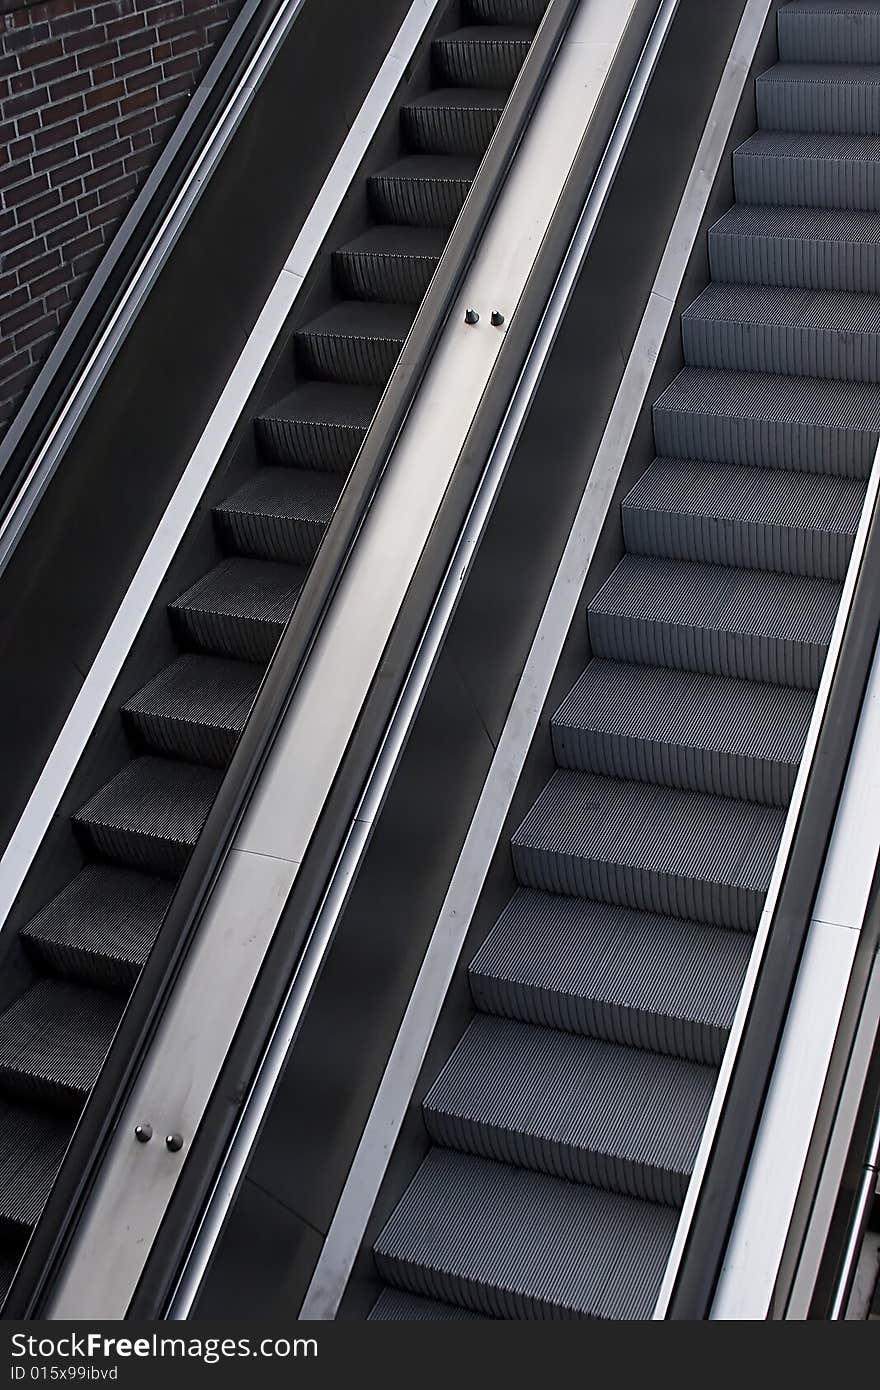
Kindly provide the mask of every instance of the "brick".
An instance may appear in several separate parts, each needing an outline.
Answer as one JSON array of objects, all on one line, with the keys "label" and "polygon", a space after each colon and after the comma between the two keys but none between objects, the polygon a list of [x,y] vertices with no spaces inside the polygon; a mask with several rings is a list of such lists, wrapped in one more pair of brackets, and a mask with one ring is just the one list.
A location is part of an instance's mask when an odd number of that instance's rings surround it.
[{"label": "brick", "polygon": [[98,169],[83,178],[83,191],[87,193],[96,189],[100,189],[117,177],[121,177],[124,173],[122,156],[107,166]]},{"label": "brick", "polygon": [[115,81],[109,85],[93,88],[85,97],[86,108],[91,109],[118,101],[125,93],[125,84],[121,81]]},{"label": "brick", "polygon": [[92,80],[89,73],[75,71],[72,75],[52,84],[50,88],[51,98],[53,102],[85,92],[92,87]]},{"label": "brick", "polygon": [[60,166],[50,171],[48,176],[51,186],[66,186],[69,181],[80,178],[92,168],[92,160],[91,156],[83,155]]},{"label": "brick", "polygon": [[59,102],[54,102],[46,109],[44,126],[64,123],[68,120],[79,116],[84,109],[84,99],[82,95],[78,95]]},{"label": "brick", "polygon": [[66,142],[56,145],[48,150],[34,154],[31,162],[35,173],[53,168],[67,160],[72,160],[76,155],[76,145],[72,139]]},{"label": "brick", "polygon": [[146,29],[146,15],[142,13],[134,13],[115,20],[108,21],[106,25],[107,38],[122,39]]},{"label": "brick", "polygon": [[[76,70],[76,63],[74,57],[64,55],[60,41],[57,45],[58,57],[40,64],[40,71],[39,75],[41,81],[51,83],[73,74]],[[29,61],[33,63],[33,54],[27,56]]]},{"label": "brick", "polygon": [[8,88],[11,95],[16,95],[29,90],[35,86],[35,78],[32,70],[26,68],[26,70],[12,76],[9,80]]},{"label": "brick", "polygon": [[76,141],[76,146],[79,153],[96,152],[117,139],[117,131],[115,126],[109,125],[83,135],[76,131],[79,136]]},{"label": "brick", "polygon": [[66,284],[46,295],[45,302],[47,308],[57,311],[65,307],[69,302],[69,286]]},{"label": "brick", "polygon": [[93,12],[89,10],[79,10],[54,20],[52,26],[53,32],[63,37],[76,34],[93,27]]},{"label": "brick", "polygon": [[120,103],[120,110],[124,116],[132,115],[144,110],[153,106],[156,99],[156,87],[152,86],[135,93],[126,94]]},{"label": "brick", "polygon": [[2,365],[2,374],[4,382],[14,375],[29,364],[31,360],[30,354],[25,351],[18,351],[10,341],[8,345],[9,351],[7,356]]},{"label": "brick", "polygon": [[4,317],[0,323],[0,333],[4,337],[12,335],[40,318],[42,314],[42,304],[38,301],[32,300],[23,307]]},{"label": "brick", "polygon": [[43,305],[40,319],[28,328],[15,335],[14,342],[16,349],[22,349],[36,344],[54,334],[57,329],[57,318],[52,312],[47,313]]},{"label": "brick", "polygon": [[23,116],[19,117],[16,123],[19,136],[35,132],[40,128],[41,122],[40,114],[36,111]]},{"label": "brick", "polygon": [[57,204],[61,195],[57,189],[53,189],[27,203],[20,205],[19,214],[21,220],[31,220]]},{"label": "brick", "polygon": [[69,224],[74,211],[69,206],[61,204],[35,220],[33,224],[36,233],[46,238],[47,246],[51,245],[48,235],[64,224]]},{"label": "brick", "polygon": [[9,98],[5,104],[4,114],[7,118],[23,116],[45,105],[48,97],[48,89],[42,86],[38,88],[34,88],[18,96]]},{"label": "brick", "polygon": [[35,134],[34,138],[37,151],[45,150],[68,141],[78,133],[78,125],[76,120],[68,120],[57,125],[53,125],[42,129]]},{"label": "brick", "polygon": [[49,252],[45,252],[30,262],[25,273],[20,273],[19,278],[24,282],[29,283],[33,280],[38,278],[61,264],[62,258],[59,250],[54,249]]},{"label": "brick", "polygon": [[50,37],[49,23],[41,23],[17,30],[7,31],[3,39],[4,47],[8,53],[18,53]]},{"label": "brick", "polygon": [[76,200],[76,205],[77,211],[86,214],[98,205],[100,200],[97,192],[93,192],[82,196]]},{"label": "brick", "polygon": [[94,71],[94,69],[111,63],[117,58],[119,50],[118,44],[115,40],[100,43],[86,50],[79,52],[76,57],[77,64],[80,68],[90,71]]},{"label": "brick", "polygon": [[39,194],[48,190],[49,186],[48,176],[44,172],[30,177],[8,189],[5,195],[6,206],[16,206],[38,196]]},{"label": "brick", "polygon": [[88,221],[86,215],[76,216],[71,220],[69,206],[61,209],[65,215],[65,221],[55,229],[45,233],[46,246],[50,249],[60,248],[64,254],[63,248],[80,235],[89,230]]},{"label": "brick", "polygon": [[121,159],[131,149],[131,140],[127,137],[121,137],[117,135],[113,142],[100,150],[94,152],[91,157],[92,164],[96,170],[104,168],[107,164]]},{"label": "brick", "polygon": [[80,130],[84,133],[113,121],[119,116],[120,110],[119,103],[112,102],[81,115],[79,119]]}]

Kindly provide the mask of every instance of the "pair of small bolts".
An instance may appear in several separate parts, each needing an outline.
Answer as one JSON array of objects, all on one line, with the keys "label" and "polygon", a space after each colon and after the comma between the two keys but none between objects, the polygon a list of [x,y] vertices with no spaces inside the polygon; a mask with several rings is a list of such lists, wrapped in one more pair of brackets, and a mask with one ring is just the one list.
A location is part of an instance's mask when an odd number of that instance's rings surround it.
[{"label": "pair of small bolts", "polygon": [[[468,308],[465,313],[464,318],[466,324],[473,326],[479,323],[480,317],[479,312],[472,308]],[[492,326],[499,327],[504,324],[504,315],[495,309],[491,314],[490,319]]]},{"label": "pair of small bolts", "polygon": [[[135,1127],[135,1136],[139,1143],[145,1144],[150,1141],[153,1135],[153,1130],[151,1124],[140,1124]],[[165,1137],[166,1148],[171,1152],[178,1152],[183,1146],[183,1137],[177,1133],[171,1133]]]}]

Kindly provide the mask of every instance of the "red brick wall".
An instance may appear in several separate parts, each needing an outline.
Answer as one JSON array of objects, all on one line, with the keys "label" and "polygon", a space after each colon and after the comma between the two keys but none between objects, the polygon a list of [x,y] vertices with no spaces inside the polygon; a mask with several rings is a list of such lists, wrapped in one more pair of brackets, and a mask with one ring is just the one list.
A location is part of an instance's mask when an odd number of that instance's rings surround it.
[{"label": "red brick wall", "polygon": [[53,0],[37,5],[28,0],[0,0],[0,438],[50,349],[56,335],[149,170],[242,0]]}]

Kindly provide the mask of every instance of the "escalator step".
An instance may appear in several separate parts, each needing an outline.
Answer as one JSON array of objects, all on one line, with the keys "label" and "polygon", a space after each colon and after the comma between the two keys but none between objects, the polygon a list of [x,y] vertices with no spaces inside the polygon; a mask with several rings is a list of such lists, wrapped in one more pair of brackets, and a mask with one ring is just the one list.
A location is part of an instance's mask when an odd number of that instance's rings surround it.
[{"label": "escalator step", "polygon": [[864,60],[854,64],[836,63],[779,63],[757,77],[755,88],[759,128],[767,130],[862,135],[880,135],[880,67],[873,67]]},{"label": "escalator step", "polygon": [[746,931],[756,930],[783,827],[785,813],[776,807],[562,770],[551,779],[511,839],[513,866],[520,884],[543,891],[589,897],[614,904]]},{"label": "escalator step", "polygon": [[229,551],[239,555],[300,565],[310,564],[318,550],[340,495],[342,481],[338,474],[267,466],[230,496],[213,508],[213,516],[224,547]]},{"label": "escalator step", "polygon": [[433,90],[403,106],[401,113],[401,127],[406,144],[415,152],[438,155],[458,155],[481,156],[485,153],[502,113],[506,98],[504,93],[492,89],[449,88]]},{"label": "escalator step", "polygon": [[800,3],[784,5],[777,14],[779,53],[784,62],[808,62],[815,61],[880,63],[880,5],[873,0],[800,0]]},{"label": "escalator step", "polygon": [[502,25],[511,24],[525,25],[534,28],[539,24],[550,0],[467,0],[467,7],[477,20],[485,23]]},{"label": "escalator step", "polygon": [[551,726],[554,754],[559,767],[781,806],[789,804],[813,708],[812,691],[649,666],[630,665],[592,660],[552,718]]},{"label": "escalator step", "polygon": [[153,752],[215,767],[226,767],[256,694],[262,675],[262,667],[248,663],[186,653],[164,669],[146,686],[129,699],[122,707],[124,722],[140,742]]},{"label": "escalator step", "polygon": [[685,362],[692,367],[736,371],[765,372],[867,382],[880,382],[880,307],[875,296],[783,287],[732,285],[712,283],[682,315],[682,334]]},{"label": "escalator step", "polygon": [[604,903],[519,889],[470,964],[469,983],[477,1007],[482,1011],[714,1065],[721,1062],[752,946],[751,938],[738,932],[612,906]]},{"label": "escalator step", "polygon": [[57,1109],[77,1113],[94,1084],[126,1002],[119,994],[61,980],[45,979],[36,982],[0,1015],[0,1091],[7,1096],[50,1105]]},{"label": "escalator step", "polygon": [[533,35],[532,28],[492,25],[483,27],[471,26],[441,36],[433,40],[432,57],[436,71],[442,80],[456,86],[510,90],[527,55]]},{"label": "escalator step", "polygon": [[129,867],[171,877],[179,875],[186,866],[223,776],[221,772],[212,768],[146,756],[133,760],[91,798],[72,819],[80,839],[93,854]]},{"label": "escalator step", "polygon": [[480,1014],[471,1023],[422,1104],[429,1137],[439,1145],[651,1201],[682,1205],[717,1077],[713,1068],[569,1033]]},{"label": "escalator step", "polygon": [[589,605],[588,622],[591,647],[595,656],[615,661],[665,666],[742,679],[817,689],[829,645],[841,589],[834,581],[713,565],[698,565],[626,554]]},{"label": "escalator step", "polygon": [[437,1301],[418,1297],[393,1288],[386,1288],[378,1298],[367,1319],[371,1321],[459,1320],[478,1320],[480,1315],[470,1311]]},{"label": "escalator step", "polygon": [[659,455],[751,466],[776,467],[867,479],[880,436],[880,388],[873,384],[684,368],[653,406],[655,445]]},{"label": "escalator step", "polygon": [[295,566],[265,561],[235,558],[226,560],[199,580],[168,607],[172,621],[182,640],[203,651],[253,662],[268,662],[294,607],[305,577],[305,571]]},{"label": "escalator step", "polygon": [[869,294],[880,294],[880,213],[868,211],[849,211],[832,208],[770,207],[739,204],[728,210],[709,231],[710,270],[715,281],[778,285]]},{"label": "escalator step", "polygon": [[733,163],[736,198],[739,203],[782,205],[860,210],[880,210],[880,140],[875,136],[816,134],[792,132],[759,131],[733,152]]},{"label": "escalator step", "polygon": [[338,303],[318,318],[307,324],[295,334],[296,354],[299,367],[309,376],[345,384],[384,387],[393,370],[413,321],[414,311],[411,305],[391,303],[385,304],[354,300]]},{"label": "escalator step", "polygon": [[461,1305],[493,1317],[519,1319],[598,1317],[627,1320],[651,1316],[675,1230],[677,1212],[671,1208],[436,1148],[429,1153],[376,1242],[373,1254],[381,1277],[412,1293]]},{"label": "escalator step", "polygon": [[479,160],[475,157],[421,155],[405,157],[368,178],[368,194],[376,219],[381,222],[447,230],[451,229],[462,208],[475,176]]},{"label": "escalator step", "polygon": [[107,865],[89,864],[23,929],[20,937],[34,962],[49,973],[106,989],[131,990],[149,954],[174,891],[173,884],[165,879]]},{"label": "escalator step", "polygon": [[325,469],[346,473],[353,463],[378,405],[380,392],[372,388],[313,382],[301,386],[255,419],[257,437],[270,462],[296,465],[304,468]]},{"label": "escalator step", "polygon": [[865,495],[862,481],[822,474],[716,464],[700,464],[686,460],[657,458],[621,504],[626,550],[691,562],[761,569],[843,581],[849,560]]},{"label": "escalator step", "polygon": [[[47,1199],[72,1131],[70,1118],[51,1111],[0,1099],[0,1231],[5,1235],[27,1236],[39,1217]],[[10,1279],[21,1252],[19,1247],[10,1259],[11,1268],[7,1272]],[[4,1295],[9,1280],[0,1286]]]},{"label": "escalator step", "polygon": [[420,305],[446,244],[446,236],[441,228],[400,226],[373,227],[332,254],[336,282],[344,293],[356,299],[389,303]]}]

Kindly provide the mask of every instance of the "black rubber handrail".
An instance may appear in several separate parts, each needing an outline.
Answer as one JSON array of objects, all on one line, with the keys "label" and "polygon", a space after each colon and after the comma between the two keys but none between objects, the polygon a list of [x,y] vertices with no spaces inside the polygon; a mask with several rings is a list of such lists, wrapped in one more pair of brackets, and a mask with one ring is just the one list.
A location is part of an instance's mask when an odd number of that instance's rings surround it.
[{"label": "black rubber handrail", "polygon": [[837,667],[820,729],[761,967],[670,1303],[668,1317],[675,1320],[705,1319],[709,1316],[778,1051],[809,928],[880,629],[880,499],[874,507],[838,657]]},{"label": "black rubber handrail", "polygon": [[194,92],[156,162],[89,281],[0,444],[0,524],[19,501],[19,489],[30,474],[44,444],[74,390],[77,381],[130,284],[141,259],[204,148],[227,94],[236,87],[267,31],[288,0],[246,0]]},{"label": "black rubber handrail", "polygon": [[[454,545],[531,345],[539,319],[550,296],[587,196],[659,9],[660,0],[637,0],[617,55],[543,241],[535,265],[505,333],[492,376],[472,422],[444,498],[382,657],[380,678],[373,682],[339,767],[245,1013],[171,1199],[128,1316],[141,1319],[162,1316],[185,1256],[189,1236],[201,1213],[263,1051],[265,1039],[299,967],[311,928],[325,895],[383,733],[387,727]],[[503,158],[506,171],[576,6],[554,0],[530,54],[536,66],[514,90],[504,116],[510,113],[509,152],[490,149],[473,188],[476,195],[483,175],[496,181],[495,192],[480,216],[466,204],[456,230],[473,237],[487,219],[503,174],[493,166]],[[456,292],[452,289],[445,299],[444,319]]]},{"label": "black rubber handrail", "polygon": [[[382,475],[456,297],[579,0],[551,0],[541,24],[358,455],[333,518],[309,572],[298,603],[286,625],[208,817],[161,926],[152,951],[125,1010],[110,1051],[81,1116],[47,1202],[1,1310],[5,1319],[34,1317],[70,1235],[118,1115],[141,1064],[284,715],[289,707]],[[147,1291],[134,1315],[143,1316],[142,1307],[156,1302]],[[155,1284],[151,1270],[145,1289]]]}]

